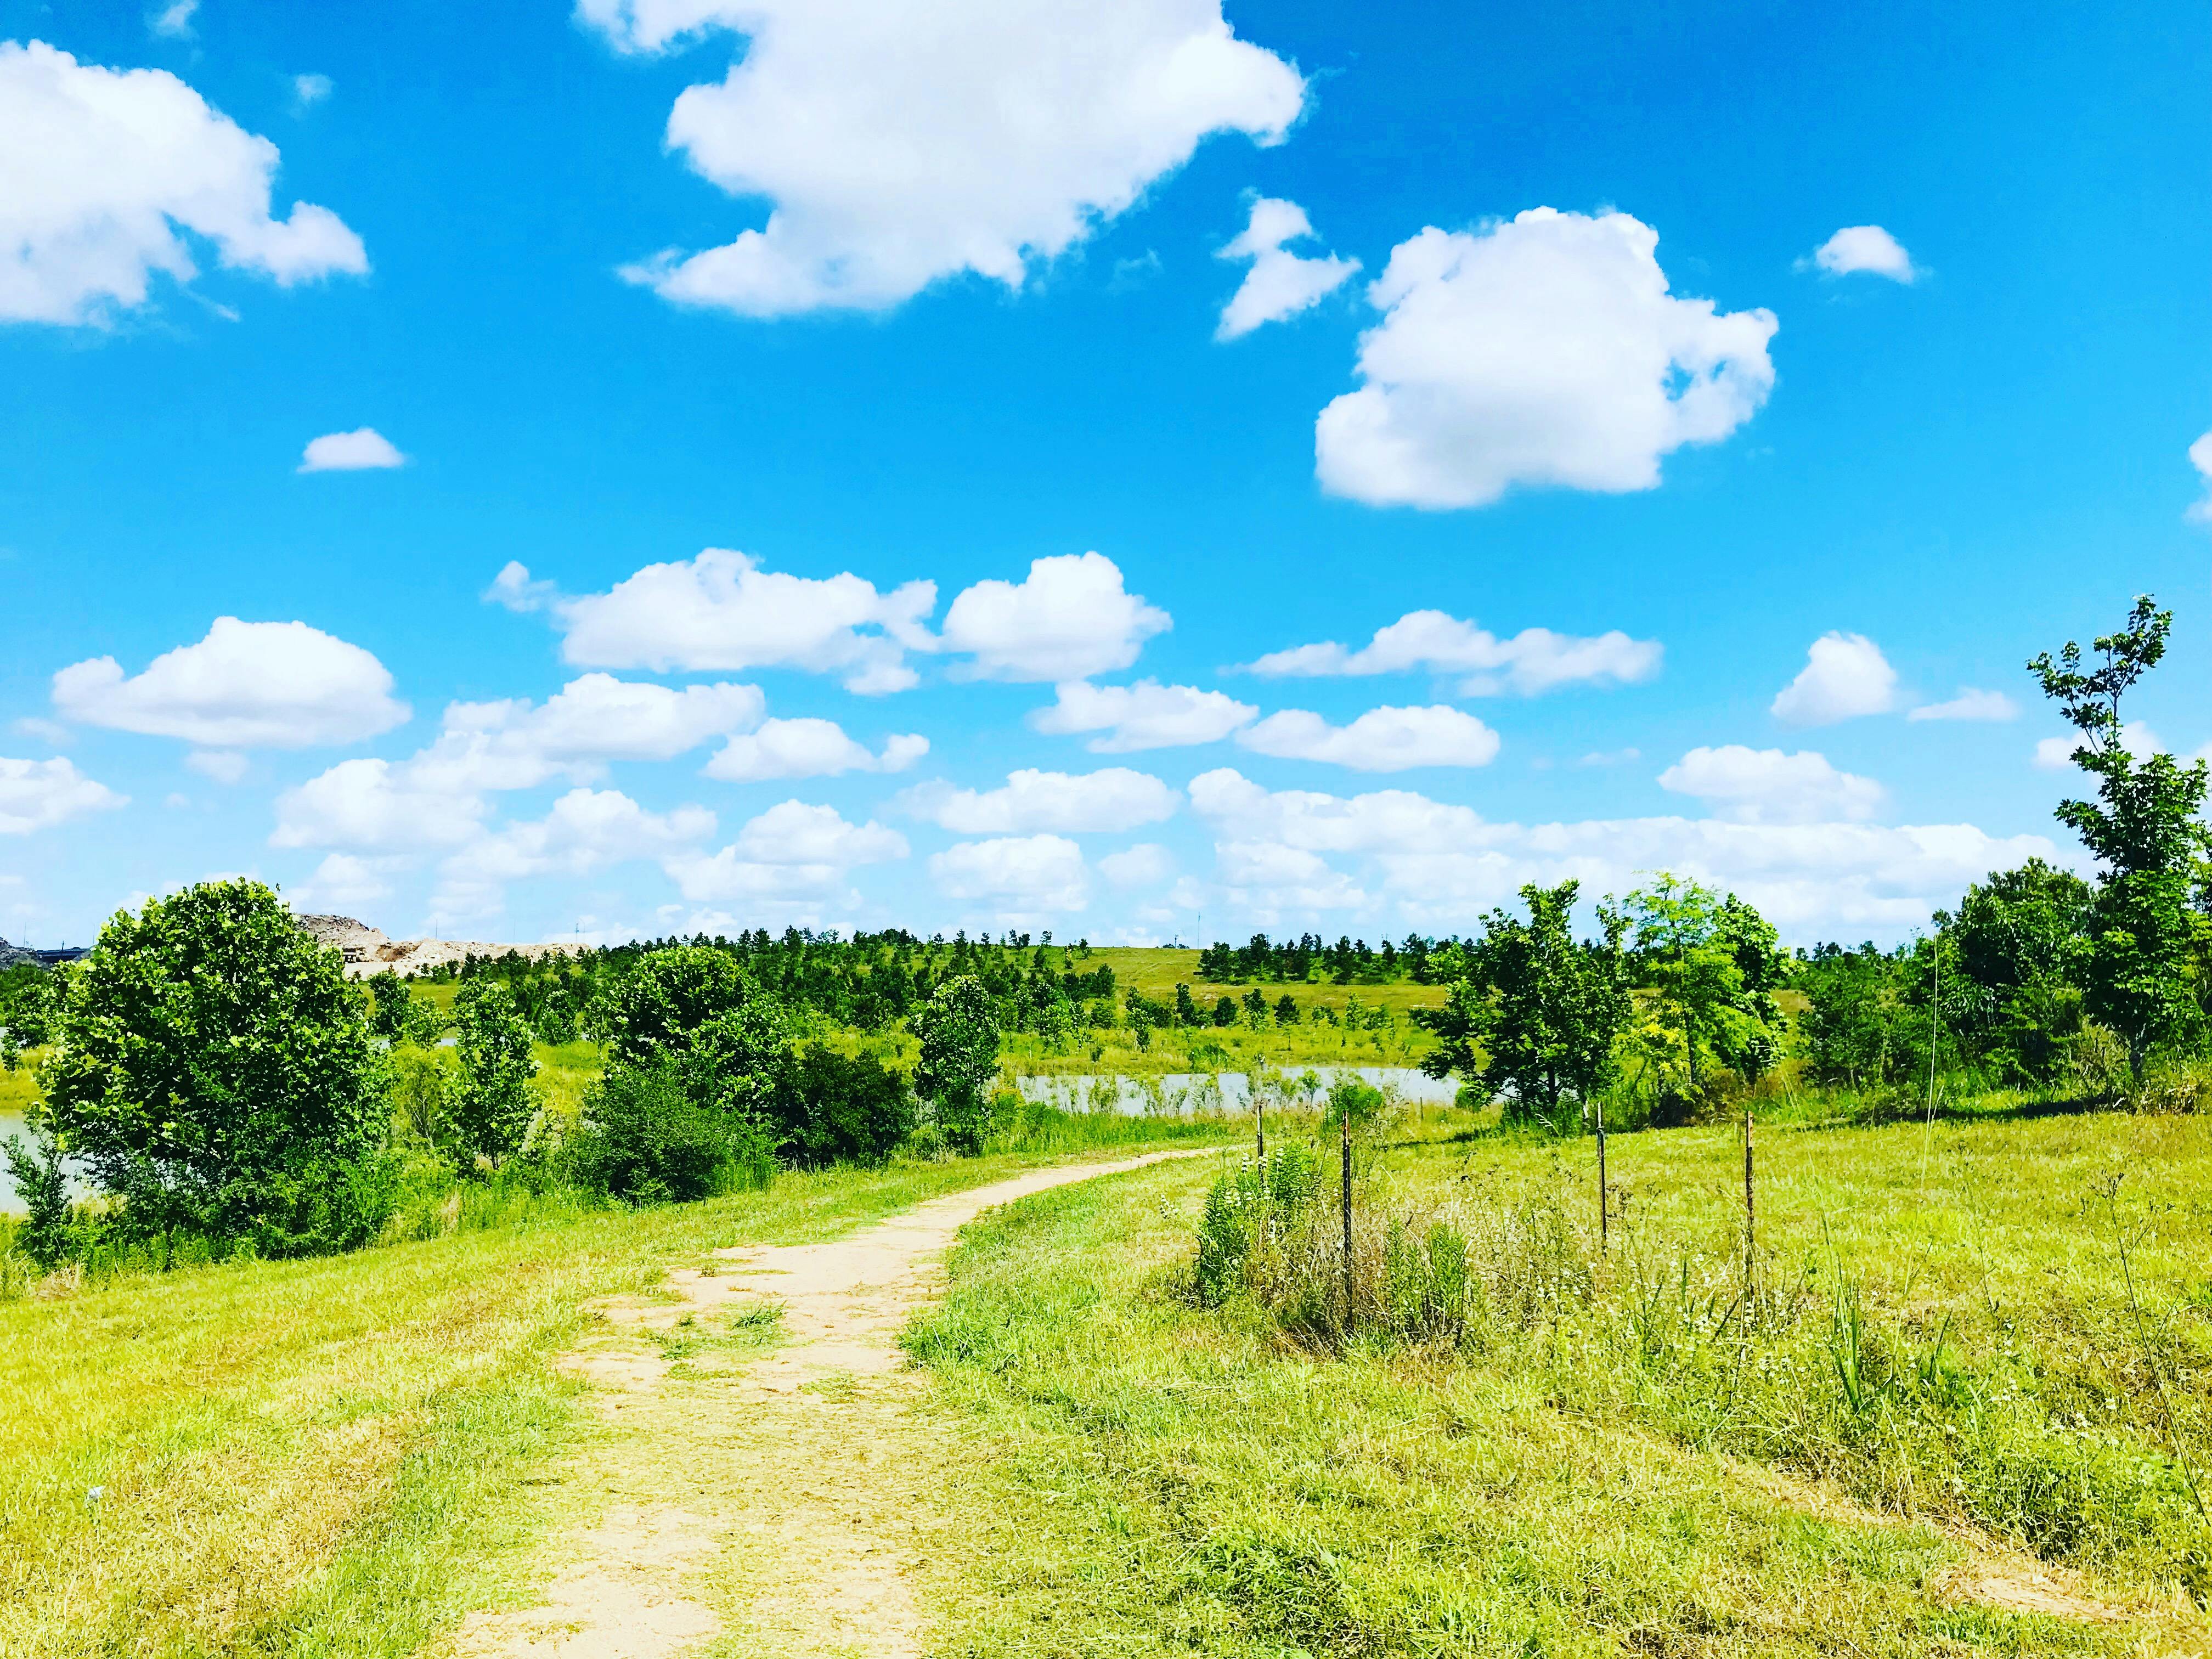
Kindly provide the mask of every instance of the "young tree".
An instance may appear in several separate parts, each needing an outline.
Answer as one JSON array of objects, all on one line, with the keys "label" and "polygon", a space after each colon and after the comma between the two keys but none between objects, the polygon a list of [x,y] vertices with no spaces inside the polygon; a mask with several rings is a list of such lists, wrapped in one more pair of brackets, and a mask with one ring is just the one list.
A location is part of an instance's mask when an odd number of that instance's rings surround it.
[{"label": "young tree", "polygon": [[610,1044],[610,1062],[641,1063],[661,1053],[678,1054],[689,1046],[691,1035],[717,1015],[733,1010],[749,1000],[750,990],[736,959],[729,952],[704,946],[680,946],[647,951],[629,972],[607,988],[599,1010],[599,1022]]},{"label": "young tree", "polygon": [[1977,1057],[2027,1081],[2048,1082],[2064,1056],[2066,1040],[2079,1030],[2093,939],[2094,892],[2081,878],[2035,858],[2017,869],[1992,874],[1968,888],[1955,914],[1937,913],[1939,936],[1949,945],[1942,1018]]},{"label": "young tree", "polygon": [[479,975],[463,981],[455,1002],[456,1047],[459,1066],[447,1110],[451,1131],[465,1164],[481,1159],[496,1166],[521,1147],[538,1106],[530,1084],[538,1069],[532,1050],[532,1036],[505,984]]},{"label": "young tree", "polygon": [[208,882],[110,920],[89,955],[66,978],[53,1025],[58,1048],[40,1072],[49,1130],[94,1185],[122,1201],[117,1221],[127,1232],[150,1238],[183,1232],[249,1239],[267,1255],[345,1247],[374,1234],[392,1202],[380,1157],[389,1127],[384,1073],[373,1049],[362,1000],[344,978],[340,956],[301,932],[276,894],[257,882]]},{"label": "young tree", "polygon": [[1699,1096],[1714,1066],[1729,1067],[1752,1080],[1771,1066],[1778,1053],[1781,1014],[1769,988],[1779,981],[1784,967],[1772,930],[1751,906],[1695,883],[1662,872],[1650,884],[1631,894],[1625,903],[1636,964],[1658,995],[1644,1024],[1641,1046],[1667,1072],[1680,1065],[1682,1076],[1670,1081],[1686,1097]]},{"label": "young tree", "polygon": [[2123,630],[2092,641],[2101,662],[2085,670],[2080,646],[2069,641],[2055,659],[2046,652],[2028,663],[2044,691],[2081,735],[2071,758],[2097,782],[2098,802],[2067,799],[2057,810],[2057,817],[2077,833],[2101,867],[2093,911],[2094,943],[2087,963],[2087,1011],[2123,1039],[2137,1086],[2151,1048],[2194,1030],[2203,1015],[2188,977],[2197,927],[2190,910],[2190,890],[2197,863],[2212,846],[2201,816],[2207,795],[2208,765],[2201,759],[2185,768],[2166,752],[2139,762],[2129,750],[2121,711],[2122,698],[2165,654],[2172,612],[2157,611],[2149,595],[2140,595]]},{"label": "young tree", "polygon": [[370,1000],[369,1026],[373,1036],[395,1045],[406,1038],[410,1029],[411,998],[409,988],[396,971],[388,969],[367,979],[366,987]]},{"label": "young tree", "polygon": [[1526,923],[1495,909],[1484,921],[1484,937],[1465,947],[1459,959],[1465,975],[1452,984],[1443,1008],[1413,1010],[1412,1019],[1440,1039],[1421,1066],[1430,1075],[1479,1078],[1493,1094],[1504,1095],[1508,1120],[1561,1127],[1567,1108],[1589,1101],[1611,1080],[1614,1071],[1614,1043],[1632,1012],[1621,944],[1627,921],[1610,908],[1600,908],[1603,944],[1577,943],[1571,927],[1579,884],[1571,881],[1549,890],[1532,884],[1521,890],[1530,915]]},{"label": "young tree", "polygon": [[972,975],[960,975],[944,983],[915,1017],[915,1026],[921,1050],[915,1083],[919,1092],[933,1104],[938,1122],[955,1150],[970,1154],[979,1152],[991,1128],[991,1107],[988,1090],[999,1067],[1000,1032],[995,1006],[981,981]]}]

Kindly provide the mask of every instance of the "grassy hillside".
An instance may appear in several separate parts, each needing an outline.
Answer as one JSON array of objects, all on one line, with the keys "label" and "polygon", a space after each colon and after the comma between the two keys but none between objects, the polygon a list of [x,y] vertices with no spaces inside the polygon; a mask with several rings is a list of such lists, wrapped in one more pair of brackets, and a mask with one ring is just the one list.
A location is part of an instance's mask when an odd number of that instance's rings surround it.
[{"label": "grassy hillside", "polygon": [[954,1261],[952,1297],[908,1344],[934,1372],[943,1431],[968,1437],[977,1473],[932,1589],[945,1651],[974,1655],[1389,1653],[1491,1655],[2124,1654],[2207,1651],[2212,1533],[2189,1490],[2212,1446],[2212,1297],[2203,1247],[2212,1217],[2212,1126],[2197,1121],[2080,1116],[1763,1132],[1759,1313],[1748,1329],[1732,1314],[1741,1255],[1741,1146],[1726,1129],[1650,1133],[1613,1143],[1625,1212],[1610,1258],[1595,1257],[1589,1147],[1508,1139],[1437,1113],[1395,1131],[1361,1188],[1376,1211],[1450,1218],[1468,1240],[1486,1311],[1457,1341],[1359,1341],[1339,1354],[1292,1340],[1250,1304],[1197,1308],[1179,1290],[1207,1171],[1186,1167],[1030,1200],[976,1229]]}]

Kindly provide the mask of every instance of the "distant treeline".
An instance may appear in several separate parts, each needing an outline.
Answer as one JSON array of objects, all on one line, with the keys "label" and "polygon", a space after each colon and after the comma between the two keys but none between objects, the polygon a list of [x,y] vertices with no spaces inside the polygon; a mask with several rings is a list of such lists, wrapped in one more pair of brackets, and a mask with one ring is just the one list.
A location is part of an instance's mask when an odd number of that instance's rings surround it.
[{"label": "distant treeline", "polygon": [[1293,940],[1273,942],[1265,933],[1255,933],[1244,946],[1219,942],[1200,951],[1197,972],[1199,980],[1216,984],[1280,983],[1385,984],[1407,980],[1423,984],[1437,982],[1432,976],[1432,957],[1445,945],[1456,942],[1409,934],[1401,945],[1385,939],[1377,948],[1347,937],[1326,945],[1318,934],[1308,933]]}]

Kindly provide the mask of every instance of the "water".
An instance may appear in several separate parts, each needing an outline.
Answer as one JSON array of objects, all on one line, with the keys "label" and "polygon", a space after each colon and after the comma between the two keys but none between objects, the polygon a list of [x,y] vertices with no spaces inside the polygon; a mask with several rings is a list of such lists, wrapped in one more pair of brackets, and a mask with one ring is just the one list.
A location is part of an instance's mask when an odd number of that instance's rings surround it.
[{"label": "water", "polygon": [[[20,1212],[22,1207],[17,1200],[5,1160],[0,1160],[0,1212]],[[0,1141],[12,1135],[22,1135],[25,1132],[25,1122],[20,1115],[0,1114]]]},{"label": "water", "polygon": [[[1249,1078],[1245,1073],[1224,1072],[1218,1073],[1173,1073],[1146,1079],[1090,1074],[1018,1078],[1016,1082],[1024,1097],[1073,1111],[1109,1105],[1126,1115],[1169,1114],[1180,1115],[1204,1109],[1240,1113],[1250,1109]],[[1415,1068],[1374,1066],[1314,1066],[1323,1091],[1340,1076],[1350,1074],[1376,1087],[1392,1086],[1408,1102],[1449,1104],[1455,1097],[1457,1085],[1451,1080],[1433,1079]],[[1291,1072],[1293,1079],[1308,1067]]]}]

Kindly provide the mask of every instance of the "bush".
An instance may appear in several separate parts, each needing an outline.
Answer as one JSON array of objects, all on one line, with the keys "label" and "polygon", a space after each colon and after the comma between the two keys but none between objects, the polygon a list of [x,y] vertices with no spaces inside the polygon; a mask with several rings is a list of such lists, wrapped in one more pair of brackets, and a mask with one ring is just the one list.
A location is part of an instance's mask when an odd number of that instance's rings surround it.
[{"label": "bush", "polygon": [[109,921],[90,954],[62,980],[52,1024],[58,1051],[40,1070],[47,1132],[95,1186],[121,1201],[103,1224],[123,1243],[197,1235],[213,1240],[246,1239],[289,1255],[359,1231],[348,1217],[371,1212],[389,1125],[384,1066],[373,1047],[362,997],[344,980],[340,956],[301,932],[274,891],[257,882],[207,882]]},{"label": "bush", "polygon": [[480,1160],[495,1168],[521,1147],[538,1107],[530,1083],[537,1070],[530,1034],[507,988],[495,980],[480,977],[464,980],[456,1000],[455,1020],[459,1073],[448,1097],[447,1121],[465,1170]]},{"label": "bush", "polygon": [[753,1117],[697,1098],[682,1061],[662,1055],[641,1065],[617,1065],[586,1089],[580,1121],[564,1152],[572,1178],[588,1190],[638,1203],[693,1200],[726,1192],[769,1185],[775,1167],[768,1134]]},{"label": "bush", "polygon": [[801,1120],[788,1134],[782,1150],[794,1162],[806,1168],[846,1162],[880,1168],[912,1133],[918,1116],[915,1100],[905,1077],[866,1056],[847,1057],[823,1045],[811,1045],[799,1056],[796,1089],[804,1109]]},{"label": "bush", "polygon": [[51,1272],[78,1253],[78,1241],[61,1152],[50,1139],[41,1136],[27,1146],[14,1136],[0,1143],[0,1156],[3,1156],[19,1199],[25,1204],[26,1214],[16,1224],[13,1246],[43,1271]]}]

